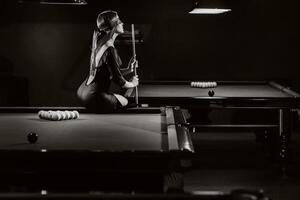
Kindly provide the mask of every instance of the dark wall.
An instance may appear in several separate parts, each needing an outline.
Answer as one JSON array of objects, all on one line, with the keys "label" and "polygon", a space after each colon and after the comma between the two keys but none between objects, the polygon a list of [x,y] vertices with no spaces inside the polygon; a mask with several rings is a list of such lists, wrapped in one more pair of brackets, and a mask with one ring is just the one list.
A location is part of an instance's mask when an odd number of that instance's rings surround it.
[{"label": "dark wall", "polygon": [[[299,1],[249,0],[232,0],[232,12],[219,15],[203,15],[193,16],[186,14],[192,7],[193,0],[111,0],[109,1],[88,1],[88,6],[66,6],[40,5],[32,3],[26,4],[20,4],[16,1],[0,1],[0,59],[9,61],[12,73],[16,76],[27,77],[29,85],[29,96],[30,104],[34,106],[72,106],[79,105],[76,96],[76,89],[88,72],[89,64],[90,43],[96,17],[99,12],[108,9],[112,9],[118,11],[121,18],[129,26],[132,22],[143,32],[144,42],[137,45],[137,54],[140,66],[139,75],[141,80],[258,80],[267,79],[287,81],[294,89],[299,90],[300,84],[298,80],[299,54],[299,13],[297,9],[300,5]],[[119,45],[120,53],[125,64],[131,54],[131,45]],[[7,70],[6,64],[1,64],[2,69]]]}]

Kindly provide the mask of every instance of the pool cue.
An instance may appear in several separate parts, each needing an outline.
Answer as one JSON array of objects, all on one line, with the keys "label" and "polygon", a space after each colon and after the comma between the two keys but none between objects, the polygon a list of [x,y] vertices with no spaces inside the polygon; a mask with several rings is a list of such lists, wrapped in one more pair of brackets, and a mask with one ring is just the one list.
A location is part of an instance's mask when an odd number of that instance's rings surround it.
[{"label": "pool cue", "polygon": [[[134,24],[132,24],[131,27],[132,36],[132,40],[133,56],[133,61],[136,62],[136,56],[135,41],[135,35]],[[138,88],[136,85],[135,90],[135,102],[138,108]],[[137,76],[137,71],[136,67],[137,68],[135,64],[134,71],[134,75]]]}]

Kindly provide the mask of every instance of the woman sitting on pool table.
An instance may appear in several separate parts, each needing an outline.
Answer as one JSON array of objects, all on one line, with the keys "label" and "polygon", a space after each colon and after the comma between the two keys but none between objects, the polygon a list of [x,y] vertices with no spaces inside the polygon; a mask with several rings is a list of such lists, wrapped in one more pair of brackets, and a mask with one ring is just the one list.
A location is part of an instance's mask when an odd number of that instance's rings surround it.
[{"label": "woman sitting on pool table", "polygon": [[133,71],[133,67],[137,64],[130,61],[128,67],[122,70],[120,67],[122,65],[121,60],[114,46],[114,41],[118,35],[124,32],[123,25],[118,16],[117,12],[108,10],[110,11],[105,11],[99,14],[97,18],[97,30],[95,30],[93,36],[92,49],[90,61],[90,71],[89,75],[80,86],[77,91],[77,95],[81,101],[85,106],[94,110],[114,111],[127,106],[128,100],[122,95],[113,93],[109,91],[110,86],[113,81],[121,87],[127,89],[136,87],[138,84],[138,80],[137,76],[133,76],[132,81],[128,81],[122,76]]}]

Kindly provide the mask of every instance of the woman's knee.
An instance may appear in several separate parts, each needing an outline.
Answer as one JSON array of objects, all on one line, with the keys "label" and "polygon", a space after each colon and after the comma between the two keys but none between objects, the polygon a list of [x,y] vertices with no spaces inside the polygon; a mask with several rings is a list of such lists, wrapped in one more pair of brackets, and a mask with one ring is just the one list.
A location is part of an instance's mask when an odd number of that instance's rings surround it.
[{"label": "woman's knee", "polygon": [[84,81],[77,90],[77,98],[84,104],[86,104],[90,102],[94,97],[95,96],[93,91],[92,89],[94,88],[86,86]]},{"label": "woman's knee", "polygon": [[128,100],[123,96],[118,94],[114,94],[114,95],[117,99],[123,108],[124,107],[128,105]]}]

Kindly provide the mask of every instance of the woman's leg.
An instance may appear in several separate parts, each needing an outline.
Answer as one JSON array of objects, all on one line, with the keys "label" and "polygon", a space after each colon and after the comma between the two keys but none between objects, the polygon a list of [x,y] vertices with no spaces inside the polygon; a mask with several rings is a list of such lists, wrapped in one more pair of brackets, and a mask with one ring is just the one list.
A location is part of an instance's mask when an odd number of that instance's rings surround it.
[{"label": "woman's leg", "polygon": [[80,86],[77,91],[77,96],[79,100],[80,100],[82,104],[86,106],[90,104],[96,96],[96,87],[94,83],[89,85],[86,85],[86,83],[87,79],[85,79]]},{"label": "woman's leg", "polygon": [[124,107],[128,105],[128,101],[124,96],[117,94],[113,94],[117,99],[123,108]]},{"label": "woman's leg", "polygon": [[99,111],[112,112],[122,108],[126,106],[128,103],[127,99],[121,95],[117,94],[102,92],[97,95],[97,101],[96,99],[97,104],[96,109]]}]

